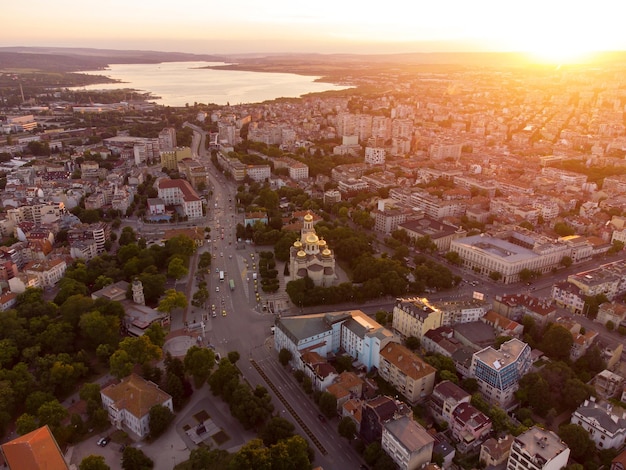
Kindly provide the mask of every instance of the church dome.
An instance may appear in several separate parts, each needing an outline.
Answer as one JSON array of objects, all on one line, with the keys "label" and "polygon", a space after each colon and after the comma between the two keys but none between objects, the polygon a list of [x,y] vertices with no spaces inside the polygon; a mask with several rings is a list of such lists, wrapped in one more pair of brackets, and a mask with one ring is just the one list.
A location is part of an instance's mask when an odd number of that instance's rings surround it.
[{"label": "church dome", "polygon": [[300,240],[296,240],[293,245],[296,248],[301,249],[302,245],[302,244]]},{"label": "church dome", "polygon": [[327,244],[325,240],[324,239],[320,239],[318,244],[321,250],[322,249],[327,246]]},{"label": "church dome", "polygon": [[300,258],[306,258],[306,252],[301,250],[299,252],[298,250],[297,257]]},{"label": "church dome", "polygon": [[311,222],[313,220],[313,216],[309,213],[307,213],[304,217],[304,221],[307,222]]},{"label": "church dome", "polygon": [[319,239],[316,234],[311,233],[306,236],[306,243],[309,244],[314,244],[318,243]]},{"label": "church dome", "polygon": [[331,255],[331,251],[329,249],[325,249],[322,251],[322,255],[325,257],[330,257]]}]

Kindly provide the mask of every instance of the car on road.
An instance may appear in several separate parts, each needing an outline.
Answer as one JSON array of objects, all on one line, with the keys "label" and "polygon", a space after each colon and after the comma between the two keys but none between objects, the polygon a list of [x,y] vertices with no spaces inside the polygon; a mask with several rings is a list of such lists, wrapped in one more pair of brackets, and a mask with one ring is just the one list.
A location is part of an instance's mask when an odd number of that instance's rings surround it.
[{"label": "car on road", "polygon": [[212,312],[212,317],[215,318],[217,316],[215,311]]},{"label": "car on road", "polygon": [[326,421],[326,419],[324,415],[320,414],[318,414],[318,418],[320,422],[325,423]]},{"label": "car on road", "polygon": [[223,317],[227,316],[227,314],[226,310],[222,310],[222,315]]},{"label": "car on road", "polygon": [[220,292],[219,286],[216,286],[216,292]]},{"label": "car on road", "polygon": [[107,436],[99,439],[97,443],[98,446],[104,447],[110,442],[111,438],[108,436]]}]

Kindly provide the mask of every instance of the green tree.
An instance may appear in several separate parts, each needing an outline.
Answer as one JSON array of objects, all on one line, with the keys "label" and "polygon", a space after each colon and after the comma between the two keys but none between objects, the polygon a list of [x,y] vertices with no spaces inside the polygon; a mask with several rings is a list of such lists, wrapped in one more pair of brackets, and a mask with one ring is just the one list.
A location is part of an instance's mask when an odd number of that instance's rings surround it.
[{"label": "green tree", "polygon": [[189,272],[182,259],[177,257],[173,257],[168,265],[167,272],[168,277],[178,280],[186,276]]},{"label": "green tree", "polygon": [[137,337],[128,337],[122,340],[119,344],[119,350],[125,351],[128,355],[128,358],[135,364],[143,365],[149,362],[149,361],[161,359],[162,355],[162,351],[161,348],[153,344],[148,336],[144,335]]},{"label": "green tree", "polygon": [[336,416],[337,412],[337,401],[336,397],[332,394],[328,392],[322,392],[319,398],[319,405],[320,409],[325,416],[329,418]]},{"label": "green tree", "polygon": [[53,430],[60,427],[61,423],[68,415],[67,409],[55,399],[55,400],[47,402],[41,405],[37,412],[39,424],[40,426],[47,425]]},{"label": "green tree", "polygon": [[240,450],[235,453],[229,465],[229,470],[247,470],[251,469],[260,470],[273,470],[272,461],[272,457],[268,448],[264,446],[262,441],[259,439],[253,439],[240,448]]},{"label": "green tree", "polygon": [[182,308],[184,309],[187,305],[187,299],[184,293],[177,291],[173,289],[169,289],[165,292],[165,296],[159,303],[157,310],[166,313],[171,314],[172,310],[176,308]]},{"label": "green tree", "polygon": [[157,322],[154,322],[145,330],[144,335],[149,338],[151,343],[157,347],[162,348],[165,342],[166,334],[161,324]]},{"label": "green tree", "polygon": [[595,450],[595,446],[588,433],[585,429],[578,425],[574,424],[566,424],[559,427],[558,434],[561,438],[568,446],[570,449],[572,457],[577,460],[584,458],[587,454],[592,452]]},{"label": "green tree", "polygon": [[357,429],[355,424],[352,418],[347,416],[342,418],[338,426],[338,432],[340,436],[344,437],[349,440],[352,440],[356,434]]},{"label": "green tree", "polygon": [[89,455],[83,459],[79,465],[79,470],[110,470],[110,467],[106,463],[104,457],[99,455]]},{"label": "green tree", "polygon": [[496,271],[492,271],[489,275],[490,279],[491,279],[497,282],[498,281],[502,279],[502,275],[500,272]]},{"label": "green tree", "polygon": [[285,348],[282,348],[279,352],[279,362],[284,366],[286,366],[293,357],[292,352]]},{"label": "green tree", "polygon": [[155,405],[149,410],[150,436],[155,439],[164,433],[174,418],[174,415],[170,409],[162,405]]},{"label": "green tree", "polygon": [[16,421],[16,433],[21,436],[31,432],[39,428],[39,425],[36,417],[27,413],[23,413]]},{"label": "green tree", "polygon": [[154,468],[154,462],[140,449],[130,446],[126,446],[123,452],[122,457],[122,466],[123,470],[148,470]]},{"label": "green tree", "polygon": [[283,418],[276,416],[267,421],[258,434],[258,436],[263,442],[265,446],[269,447],[281,440],[291,438],[294,434],[294,425],[289,421]]},{"label": "green tree", "polygon": [[420,341],[417,337],[414,336],[410,336],[405,339],[405,346],[409,349],[413,351],[418,350],[420,347],[421,342]]},{"label": "green tree", "polygon": [[131,374],[134,365],[132,360],[127,352],[123,350],[118,350],[112,354],[109,360],[110,370],[111,375],[119,379],[126,377]]},{"label": "green tree", "polygon": [[269,448],[272,465],[272,469],[297,470],[311,468],[311,463],[309,457],[309,448],[307,443],[303,437],[299,435],[295,435],[291,437],[279,441]]},{"label": "green tree", "polygon": [[196,388],[201,387],[206,381],[210,375],[215,363],[215,358],[214,353],[211,349],[205,348],[201,348],[197,346],[193,346],[188,349],[184,359],[184,365],[185,371],[193,377]]},{"label": "green tree", "polygon": [[572,333],[561,325],[553,324],[548,327],[544,333],[540,349],[546,353],[546,355],[552,359],[559,360],[568,360],[573,342]]}]

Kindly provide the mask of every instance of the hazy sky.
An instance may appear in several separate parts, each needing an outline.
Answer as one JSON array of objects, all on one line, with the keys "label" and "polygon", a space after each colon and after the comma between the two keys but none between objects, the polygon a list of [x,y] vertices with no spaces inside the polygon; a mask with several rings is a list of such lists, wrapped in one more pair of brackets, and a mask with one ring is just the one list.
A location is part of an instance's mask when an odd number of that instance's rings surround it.
[{"label": "hazy sky", "polygon": [[523,2],[508,0],[314,0],[305,2],[301,0],[100,0],[13,0],[4,2],[1,9],[0,46],[80,46],[123,49],[144,49],[204,53],[285,52],[353,52],[360,53],[489,50],[522,50],[557,56],[592,50],[626,50],[626,34],[623,28],[624,0],[527,0]]}]

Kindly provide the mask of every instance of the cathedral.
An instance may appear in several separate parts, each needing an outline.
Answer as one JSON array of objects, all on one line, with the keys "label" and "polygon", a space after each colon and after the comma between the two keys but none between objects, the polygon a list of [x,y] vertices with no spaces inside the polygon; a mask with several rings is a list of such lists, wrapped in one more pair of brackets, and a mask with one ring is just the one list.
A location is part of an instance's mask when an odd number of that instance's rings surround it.
[{"label": "cathedral", "polygon": [[333,253],[328,247],[325,240],[319,238],[317,235],[313,225],[313,216],[309,211],[304,217],[304,225],[301,231],[300,239],[296,241],[290,249],[290,271],[291,279],[295,280],[307,277],[311,278],[315,285],[327,287],[333,284],[336,280],[335,265],[335,258]]}]

